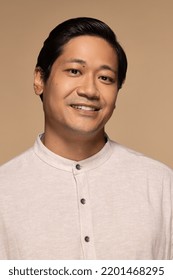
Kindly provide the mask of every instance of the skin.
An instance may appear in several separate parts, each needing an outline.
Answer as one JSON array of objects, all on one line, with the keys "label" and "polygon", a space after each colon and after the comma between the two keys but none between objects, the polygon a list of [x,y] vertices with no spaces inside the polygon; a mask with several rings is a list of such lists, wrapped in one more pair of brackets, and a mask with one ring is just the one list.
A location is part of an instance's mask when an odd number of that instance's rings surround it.
[{"label": "skin", "polygon": [[43,142],[46,147],[55,153],[66,158],[77,161],[82,160],[91,156],[98,152],[105,144],[105,134],[104,129],[105,125],[111,116],[114,110],[118,92],[118,82],[117,77],[118,61],[115,51],[108,42],[101,38],[97,37],[84,35],[72,39],[63,47],[63,53],[57,58],[52,67],[50,75],[46,83],[43,82],[39,69],[35,69],[34,84],[35,94],[40,95],[43,91],[43,105],[45,116],[45,132]]}]

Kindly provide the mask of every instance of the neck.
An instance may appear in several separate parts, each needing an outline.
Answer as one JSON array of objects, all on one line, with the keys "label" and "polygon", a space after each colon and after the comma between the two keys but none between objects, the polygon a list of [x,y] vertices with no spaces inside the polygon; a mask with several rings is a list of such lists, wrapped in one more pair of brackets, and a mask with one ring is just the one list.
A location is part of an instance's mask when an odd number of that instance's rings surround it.
[{"label": "neck", "polygon": [[69,135],[66,137],[63,136],[55,133],[51,133],[45,130],[45,132],[42,139],[43,144],[50,150],[56,154],[65,158],[70,159],[76,161],[80,161],[92,156],[101,150],[105,144],[106,140],[105,139],[105,135],[104,131],[100,132],[99,135],[89,136],[84,135],[80,136],[78,135],[71,137],[69,137]]}]

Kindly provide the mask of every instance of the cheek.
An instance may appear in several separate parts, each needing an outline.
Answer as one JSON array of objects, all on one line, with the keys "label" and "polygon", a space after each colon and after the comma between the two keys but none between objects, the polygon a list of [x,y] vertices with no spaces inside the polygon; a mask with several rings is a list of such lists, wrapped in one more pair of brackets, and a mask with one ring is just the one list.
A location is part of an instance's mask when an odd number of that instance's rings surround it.
[{"label": "cheek", "polygon": [[64,99],[74,91],[75,91],[76,87],[77,87],[77,83],[73,80],[70,81],[64,80],[63,79],[53,84],[51,88],[52,88],[52,95],[54,95],[54,98],[63,100]]},{"label": "cheek", "polygon": [[117,93],[115,91],[106,96],[106,103],[108,107],[109,105],[110,109],[115,107],[115,105],[117,97]]}]

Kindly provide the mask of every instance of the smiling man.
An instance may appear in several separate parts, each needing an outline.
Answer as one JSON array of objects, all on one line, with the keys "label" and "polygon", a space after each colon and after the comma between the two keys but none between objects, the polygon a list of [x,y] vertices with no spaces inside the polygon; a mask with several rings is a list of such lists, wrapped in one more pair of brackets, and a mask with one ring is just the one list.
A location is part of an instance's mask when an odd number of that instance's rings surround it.
[{"label": "smiling man", "polygon": [[114,49],[106,40],[95,36],[82,35],[71,39],[64,47],[62,53],[54,63],[48,81],[44,83],[40,69],[37,66],[35,76],[35,82],[34,82],[36,94],[44,94],[43,99],[43,103],[45,114],[45,133],[42,140],[46,147],[61,156],[74,160],[82,160],[95,154],[105,145],[105,137],[104,126],[112,114],[114,109],[118,90],[118,59]]},{"label": "smiling man", "polygon": [[0,173],[0,259],[173,259],[173,234],[172,230],[173,216],[173,171],[165,165],[111,141],[105,133],[105,125],[114,111],[118,92],[125,80],[127,65],[126,56],[114,33],[105,23],[93,18],[74,18],[61,23],[49,34],[39,54],[34,76],[34,92],[41,97],[45,116],[45,132],[39,135],[33,147],[21,155],[2,166]]}]

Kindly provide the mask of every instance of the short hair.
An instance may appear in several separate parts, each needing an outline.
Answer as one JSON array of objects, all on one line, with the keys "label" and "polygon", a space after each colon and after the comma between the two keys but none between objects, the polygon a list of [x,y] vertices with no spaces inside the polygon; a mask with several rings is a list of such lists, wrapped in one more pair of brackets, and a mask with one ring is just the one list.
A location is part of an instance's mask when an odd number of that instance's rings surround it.
[{"label": "short hair", "polygon": [[[125,53],[123,49],[119,43],[115,34],[109,26],[105,23],[97,19],[88,17],[76,17],[78,18],[73,18],[65,21],[56,26],[50,33],[48,37],[45,41],[41,50],[38,56],[36,67],[40,69],[42,76],[43,81],[46,82],[49,77],[51,70],[52,66],[57,58],[62,54],[64,45],[70,41],[73,38],[84,35],[96,36],[102,38],[108,42],[112,46],[116,53],[118,58],[118,89],[121,88],[126,76],[127,66],[127,58]],[[41,95],[41,99],[44,97]]]}]

